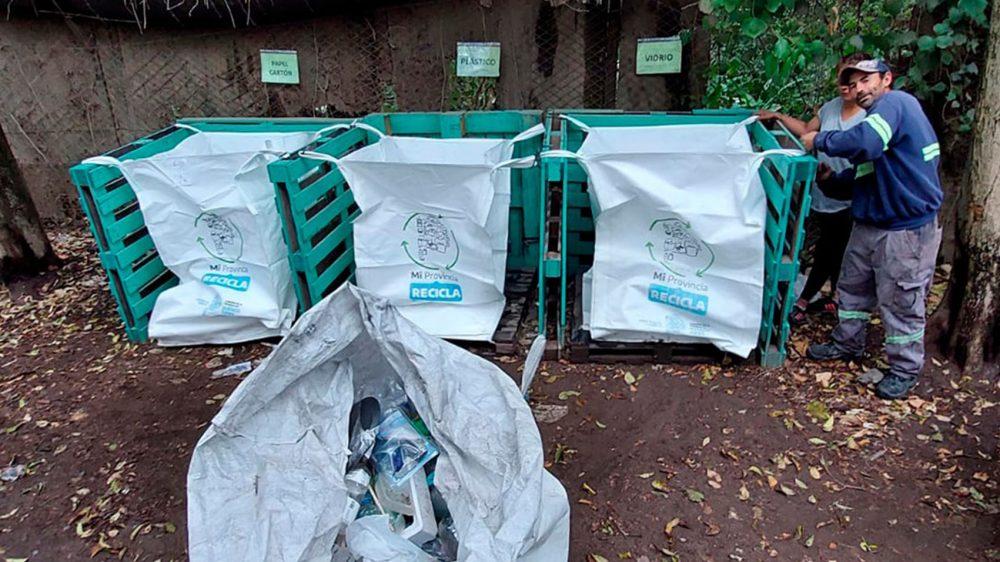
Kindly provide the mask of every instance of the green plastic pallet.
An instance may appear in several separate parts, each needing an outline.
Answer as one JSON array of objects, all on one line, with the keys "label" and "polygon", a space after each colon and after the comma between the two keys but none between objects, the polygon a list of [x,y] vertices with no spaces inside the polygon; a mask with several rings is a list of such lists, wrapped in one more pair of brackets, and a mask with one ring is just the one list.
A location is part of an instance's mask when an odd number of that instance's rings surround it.
[{"label": "green plastic pallet", "polygon": [[[80,163],[69,170],[98,248],[101,262],[108,276],[110,288],[129,341],[144,342],[148,340],[148,321],[158,295],[177,284],[177,279],[163,264],[148,233],[133,190],[118,170],[108,166]],[[183,119],[180,123],[208,132],[281,132],[314,131],[349,119],[276,119],[215,118],[211,119]],[[184,127],[170,126],[104,154],[123,160],[145,158],[172,149],[194,132]]]},{"label": "green plastic pallet", "polygon": [[[353,221],[360,213],[342,174],[330,163],[292,155],[269,165],[268,172],[274,186],[300,307],[303,312],[354,276],[353,238]],[[540,111],[476,112],[376,113],[358,120],[389,135],[434,138],[510,138],[543,121]],[[524,271],[536,268],[539,227],[538,186],[541,170],[537,167],[512,170],[511,198],[507,269]],[[355,127],[337,133],[309,150],[339,157],[377,141],[376,134]],[[541,149],[541,136],[520,143],[515,147],[514,157],[536,155]]]},{"label": "green plastic pallet", "polygon": [[[794,303],[794,285],[798,270],[798,255],[802,245],[804,221],[810,206],[810,189],[817,165],[816,159],[807,155],[795,157],[777,155],[768,157],[759,171],[767,197],[768,211],[765,228],[765,275],[762,318],[757,354],[761,364],[768,367],[782,365],[786,356],[786,347],[790,329],[788,317]],[[548,219],[541,222],[540,240],[545,241],[538,268],[544,273],[539,280],[539,315],[544,318],[547,288],[558,282],[559,306],[555,333],[561,349],[567,338],[569,280],[591,266],[594,249],[594,216],[587,190],[587,174],[577,162],[561,159],[547,159],[543,161],[539,198],[543,208],[548,210]],[[586,133],[558,116],[565,114],[593,127],[651,126],[689,124],[735,124],[750,116],[749,110],[730,110],[697,110],[685,113],[655,112],[643,113],[597,110],[566,110],[549,113],[546,120],[547,130],[543,145],[545,149],[579,150]],[[749,131],[756,149],[801,148],[796,139],[784,129],[770,130],[755,121]]]}]

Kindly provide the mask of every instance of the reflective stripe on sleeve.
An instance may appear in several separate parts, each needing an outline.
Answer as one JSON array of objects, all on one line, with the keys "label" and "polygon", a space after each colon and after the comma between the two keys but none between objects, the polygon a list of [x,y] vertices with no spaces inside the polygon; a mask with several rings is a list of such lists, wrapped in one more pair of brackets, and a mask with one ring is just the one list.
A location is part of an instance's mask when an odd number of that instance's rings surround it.
[{"label": "reflective stripe on sleeve", "polygon": [[939,143],[935,142],[926,146],[922,149],[923,157],[925,161],[929,161],[936,157],[940,156],[940,148]]},{"label": "reflective stripe on sleeve", "polygon": [[879,136],[883,143],[883,151],[887,150],[892,136],[892,129],[882,116],[874,113],[867,116],[864,120],[864,122],[868,123]]}]

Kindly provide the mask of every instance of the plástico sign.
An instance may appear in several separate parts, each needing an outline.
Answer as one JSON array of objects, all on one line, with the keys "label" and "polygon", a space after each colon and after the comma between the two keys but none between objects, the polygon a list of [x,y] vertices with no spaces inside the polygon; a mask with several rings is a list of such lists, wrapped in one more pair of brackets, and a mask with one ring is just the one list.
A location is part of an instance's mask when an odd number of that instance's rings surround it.
[{"label": "pl\u00e1stico sign", "polygon": [[636,55],[636,74],[641,75],[681,73],[682,42],[679,36],[673,37],[643,38],[638,39]]},{"label": "pl\u00e1stico sign", "polygon": [[458,42],[457,46],[456,67],[456,75],[460,77],[500,77],[500,42]]},{"label": "pl\u00e1stico sign", "polygon": [[299,70],[297,56],[297,51],[291,50],[260,50],[261,66],[261,80],[265,83],[290,84],[299,84]]}]

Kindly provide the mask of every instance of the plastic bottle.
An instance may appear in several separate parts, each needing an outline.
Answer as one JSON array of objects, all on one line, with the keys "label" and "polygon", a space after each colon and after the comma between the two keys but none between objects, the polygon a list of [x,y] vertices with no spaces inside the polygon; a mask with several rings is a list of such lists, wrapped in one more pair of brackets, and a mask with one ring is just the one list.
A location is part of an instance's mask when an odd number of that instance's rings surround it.
[{"label": "plastic bottle", "polygon": [[345,507],[344,520],[349,523],[357,518],[361,507],[361,503],[368,491],[369,486],[371,482],[371,476],[365,468],[357,468],[348,472],[345,476],[345,486],[348,496]]},{"label": "plastic bottle", "polygon": [[383,514],[383,512],[376,503],[373,494],[369,490],[363,497],[360,502],[360,506],[356,518],[360,519],[364,517]]}]

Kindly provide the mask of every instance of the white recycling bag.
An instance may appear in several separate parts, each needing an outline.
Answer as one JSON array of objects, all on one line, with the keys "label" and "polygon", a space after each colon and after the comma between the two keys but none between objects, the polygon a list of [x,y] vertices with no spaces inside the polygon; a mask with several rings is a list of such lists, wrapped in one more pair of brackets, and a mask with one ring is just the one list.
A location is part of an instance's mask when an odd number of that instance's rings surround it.
[{"label": "white recycling bag", "polygon": [[435,139],[386,136],[376,129],[360,124],[380,137],[379,141],[339,158],[307,151],[301,156],[333,161],[344,175],[362,213],[354,222],[354,247],[357,286],[390,299],[403,315],[432,335],[461,340],[490,341],[505,308],[504,287],[508,239],[511,167],[527,167],[534,164],[534,157],[511,159],[515,143],[543,133],[543,125],[537,125],[512,139]]},{"label": "white recycling bag", "polygon": [[[191,562],[326,562],[342,560],[433,562],[419,547],[391,531],[385,515],[352,520],[346,513],[347,495],[344,476],[347,462],[349,415],[353,402],[375,396],[384,408],[409,398],[440,450],[433,478],[455,522],[459,560],[490,562],[555,562],[567,560],[569,543],[569,505],[563,485],[545,469],[542,442],[533,415],[513,380],[492,363],[420,330],[386,300],[347,283],[307,311],[271,355],[232,393],[196,446],[187,476],[189,548]],[[339,533],[346,531],[347,554],[336,544]]]},{"label": "white recycling bag", "polygon": [[198,131],[170,150],[145,158],[121,161],[103,155],[83,162],[116,166],[135,191],[146,227],[165,266],[179,278],[179,284],[159,294],[149,320],[148,335],[162,345],[223,344],[284,335],[291,327],[297,306],[273,192],[265,167],[284,153],[297,150],[315,138],[315,133],[231,133]]},{"label": "white recycling bag", "polygon": [[577,153],[554,151],[542,155],[577,158],[588,174],[590,198],[595,210],[595,247],[593,268],[584,274],[583,298],[584,326],[595,340],[711,343],[724,350],[746,358],[755,347],[760,329],[764,274],[764,232],[767,199],[757,171],[765,155],[798,151],[754,152],[746,126],[749,121],[728,125],[689,125],[591,128],[573,119],[588,135]]}]

